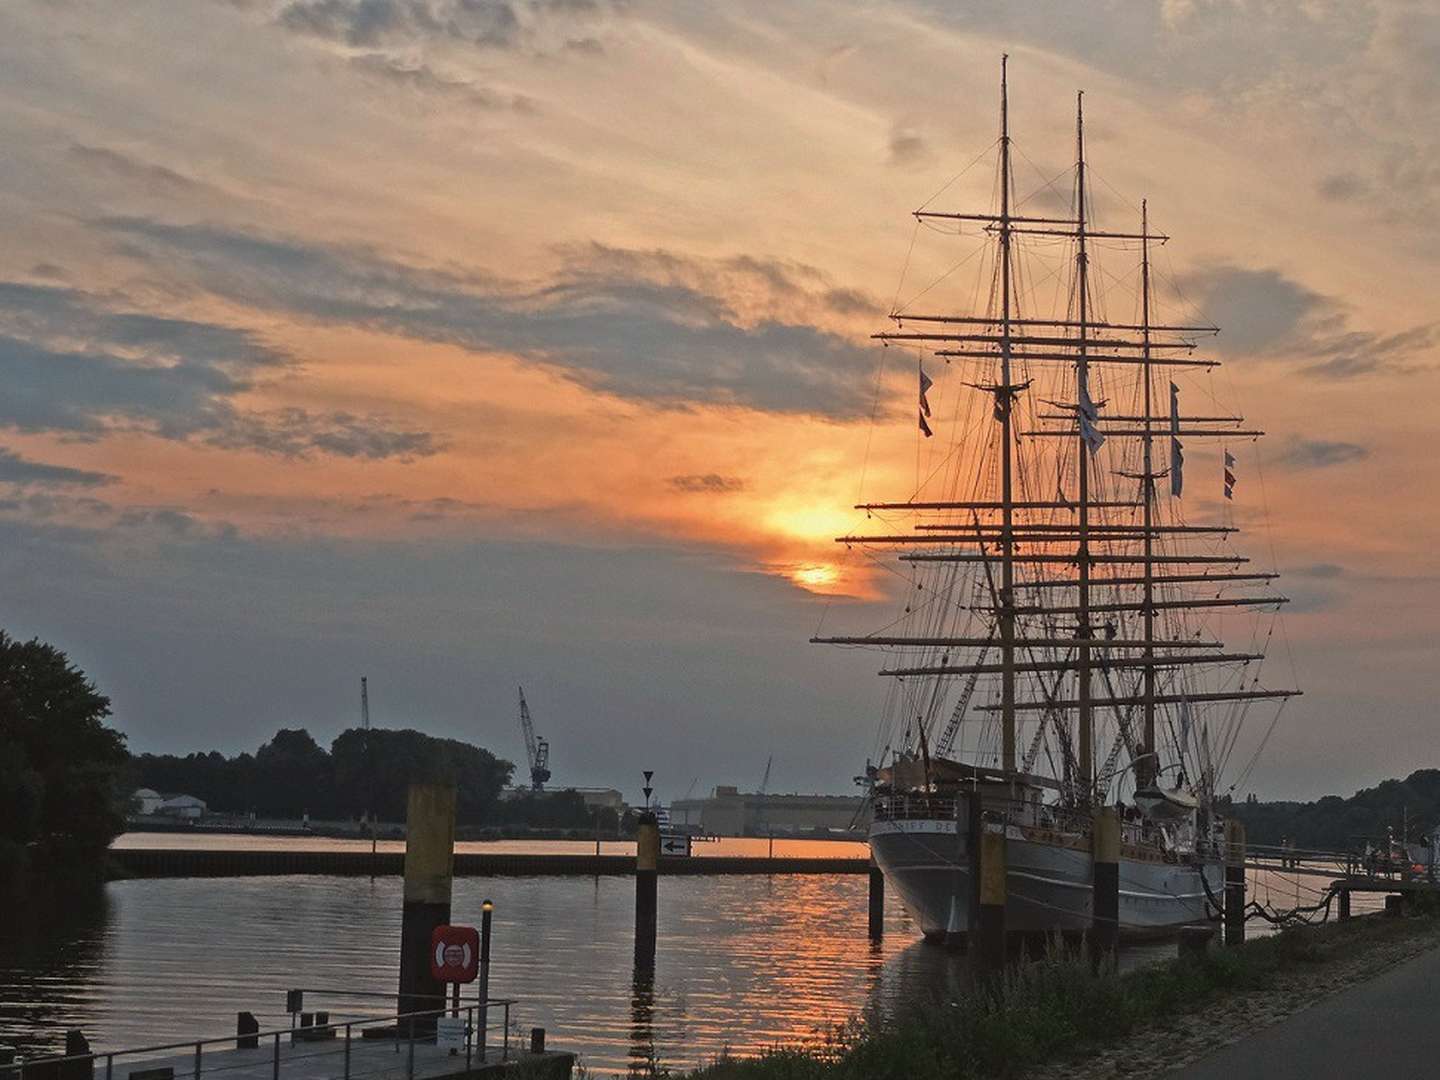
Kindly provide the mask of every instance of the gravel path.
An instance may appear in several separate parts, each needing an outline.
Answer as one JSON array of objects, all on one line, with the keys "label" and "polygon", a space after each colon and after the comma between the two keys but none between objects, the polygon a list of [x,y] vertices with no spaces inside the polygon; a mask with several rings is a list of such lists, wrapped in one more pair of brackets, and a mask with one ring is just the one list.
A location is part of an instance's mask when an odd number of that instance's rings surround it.
[{"label": "gravel path", "polygon": [[[1036,1080],[1043,1077],[1061,1080],[1103,1080],[1140,1073],[1163,1077],[1275,1024],[1348,987],[1375,978],[1407,960],[1440,946],[1440,928],[1430,927],[1395,940],[1358,945],[1354,953],[1278,974],[1269,989],[1228,994],[1191,1013],[1173,1017],[1130,1034],[1126,1039],[1075,1062],[1051,1064],[1029,1075]],[[1385,1038],[1384,1032],[1375,1032],[1376,1038]]]}]

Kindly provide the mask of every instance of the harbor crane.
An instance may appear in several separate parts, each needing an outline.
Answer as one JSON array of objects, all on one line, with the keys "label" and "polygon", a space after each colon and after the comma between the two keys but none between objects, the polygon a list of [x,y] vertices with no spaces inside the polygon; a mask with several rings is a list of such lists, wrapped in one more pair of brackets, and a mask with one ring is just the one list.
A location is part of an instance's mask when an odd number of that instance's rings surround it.
[{"label": "harbor crane", "polygon": [[548,767],[549,747],[548,741],[536,735],[530,712],[523,691],[523,687],[519,687],[519,702],[520,720],[525,741],[527,758],[531,780],[531,791],[542,792],[544,788],[544,783],[550,779],[551,773]]}]

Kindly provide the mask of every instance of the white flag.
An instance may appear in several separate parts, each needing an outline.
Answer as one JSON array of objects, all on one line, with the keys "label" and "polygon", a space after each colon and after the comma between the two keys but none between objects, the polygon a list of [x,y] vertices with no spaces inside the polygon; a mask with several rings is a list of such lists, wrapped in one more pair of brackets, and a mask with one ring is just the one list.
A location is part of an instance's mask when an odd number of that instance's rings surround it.
[{"label": "white flag", "polygon": [[1181,497],[1183,489],[1183,446],[1177,437],[1180,430],[1180,420],[1178,396],[1179,392],[1178,386],[1172,382],[1170,386],[1171,401],[1170,422],[1171,437],[1170,444],[1170,475],[1172,496]]},{"label": "white flag", "polygon": [[922,365],[919,370],[919,406],[922,414],[926,417],[931,416],[931,408],[928,402],[927,394],[929,389],[933,386],[933,382],[924,371]]},{"label": "white flag", "polygon": [[1089,394],[1087,382],[1082,381],[1079,386],[1079,399],[1077,409],[1081,436],[1091,454],[1098,452],[1105,442],[1105,436],[1096,426],[1098,419],[1098,411]]}]

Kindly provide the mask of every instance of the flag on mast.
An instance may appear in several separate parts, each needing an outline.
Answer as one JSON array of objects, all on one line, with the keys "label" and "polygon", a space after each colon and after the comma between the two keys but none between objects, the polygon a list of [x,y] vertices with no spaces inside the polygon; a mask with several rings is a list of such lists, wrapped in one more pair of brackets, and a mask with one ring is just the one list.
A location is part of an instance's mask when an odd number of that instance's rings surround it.
[{"label": "flag on mast", "polygon": [[1082,381],[1079,387],[1077,413],[1079,422],[1081,437],[1086,444],[1091,454],[1098,452],[1105,442],[1105,436],[1096,426],[1098,419],[1098,411],[1089,394],[1087,381]]},{"label": "flag on mast", "polygon": [[1233,500],[1233,491],[1236,481],[1234,470],[1236,466],[1236,460],[1227,449],[1224,453],[1224,470],[1223,474],[1225,498]]},{"label": "flag on mast", "polygon": [[927,417],[931,416],[931,409],[927,396],[928,390],[933,386],[933,382],[923,369],[923,360],[919,367],[919,411],[918,416],[919,428],[927,438],[934,435],[927,422]]},{"label": "flag on mast", "polygon": [[1170,386],[1171,407],[1170,412],[1170,465],[1171,495],[1180,498],[1183,490],[1183,446],[1177,437],[1180,430],[1180,418],[1178,397],[1179,387],[1172,382]]}]

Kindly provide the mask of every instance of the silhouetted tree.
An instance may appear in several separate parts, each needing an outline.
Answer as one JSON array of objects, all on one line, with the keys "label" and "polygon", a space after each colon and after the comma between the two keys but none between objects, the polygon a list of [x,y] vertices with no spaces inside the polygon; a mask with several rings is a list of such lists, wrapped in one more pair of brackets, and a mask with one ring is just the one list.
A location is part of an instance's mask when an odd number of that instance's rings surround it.
[{"label": "silhouetted tree", "polygon": [[124,825],[122,797],[117,786],[118,772],[127,759],[123,736],[103,723],[110,714],[110,702],[61,650],[37,640],[19,643],[0,630],[0,873],[14,874],[28,867],[38,872],[100,869],[103,853]]}]

